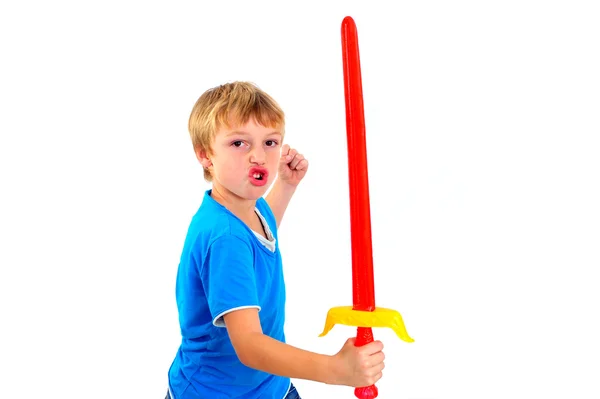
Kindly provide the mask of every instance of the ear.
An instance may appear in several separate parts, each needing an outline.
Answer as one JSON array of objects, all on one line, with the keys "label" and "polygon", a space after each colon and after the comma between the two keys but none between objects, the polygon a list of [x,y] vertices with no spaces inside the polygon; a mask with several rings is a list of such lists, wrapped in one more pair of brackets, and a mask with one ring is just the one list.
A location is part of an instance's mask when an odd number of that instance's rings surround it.
[{"label": "ear", "polygon": [[200,163],[203,167],[203,168],[207,169],[212,166],[212,163],[207,152],[204,150],[200,149],[196,149],[195,152],[197,158]]}]

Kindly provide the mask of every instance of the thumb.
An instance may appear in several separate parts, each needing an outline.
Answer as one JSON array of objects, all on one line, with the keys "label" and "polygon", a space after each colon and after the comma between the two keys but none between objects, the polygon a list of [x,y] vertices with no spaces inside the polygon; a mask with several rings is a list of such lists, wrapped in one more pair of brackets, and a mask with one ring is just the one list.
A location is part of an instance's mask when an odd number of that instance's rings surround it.
[{"label": "thumb", "polygon": [[280,165],[280,167],[287,164],[292,160],[288,159],[290,149],[289,145],[285,144],[282,148],[281,152],[281,156],[279,161]]},{"label": "thumb", "polygon": [[355,344],[356,338],[354,337],[350,337],[352,338],[348,338],[345,343],[344,346],[355,346]]},{"label": "thumb", "polygon": [[279,161],[279,166],[278,166],[280,170],[283,169],[287,170],[289,167],[288,165],[290,164],[291,160],[287,159],[288,155],[283,155],[283,153]]},{"label": "thumb", "polygon": [[383,350],[383,346],[384,347],[382,342],[378,340],[369,343],[365,345],[361,348],[364,352],[370,355],[377,353]]}]

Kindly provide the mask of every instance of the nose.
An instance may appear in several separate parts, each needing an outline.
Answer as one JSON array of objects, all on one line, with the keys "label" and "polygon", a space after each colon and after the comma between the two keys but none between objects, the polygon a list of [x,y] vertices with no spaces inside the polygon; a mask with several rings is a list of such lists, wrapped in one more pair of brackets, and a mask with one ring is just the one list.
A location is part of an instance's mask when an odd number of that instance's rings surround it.
[{"label": "nose", "polygon": [[254,149],[253,150],[250,155],[250,162],[255,164],[262,165],[266,163],[266,154],[263,148],[262,147],[258,147]]}]

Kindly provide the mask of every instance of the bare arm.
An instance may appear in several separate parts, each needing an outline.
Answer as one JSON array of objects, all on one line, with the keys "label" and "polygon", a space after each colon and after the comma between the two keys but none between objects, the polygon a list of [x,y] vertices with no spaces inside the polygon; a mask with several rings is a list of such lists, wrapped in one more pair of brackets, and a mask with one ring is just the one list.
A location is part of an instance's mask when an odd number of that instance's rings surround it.
[{"label": "bare arm", "polygon": [[335,385],[360,386],[367,386],[373,384],[381,378],[384,356],[382,351],[383,345],[378,341],[374,342],[359,348],[353,346],[353,339],[348,340],[342,349],[335,356],[324,355],[300,349],[273,339],[263,334],[258,315],[258,310],[250,308],[232,312],[225,315],[224,320],[232,343],[238,357],[242,363],[249,367],[273,374],[293,378],[310,380]]},{"label": "bare arm", "polygon": [[296,188],[307,172],[308,168],[308,162],[302,154],[298,153],[296,149],[291,149],[286,143],[282,148],[278,171],[278,177],[273,187],[267,196],[266,200],[275,216],[278,229],[283,216],[292,197],[295,192]]},{"label": "bare arm", "polygon": [[281,221],[289,203],[297,187],[298,186],[293,186],[284,182],[278,177],[273,187],[267,196],[266,200],[274,215],[275,216],[277,228],[279,228]]}]

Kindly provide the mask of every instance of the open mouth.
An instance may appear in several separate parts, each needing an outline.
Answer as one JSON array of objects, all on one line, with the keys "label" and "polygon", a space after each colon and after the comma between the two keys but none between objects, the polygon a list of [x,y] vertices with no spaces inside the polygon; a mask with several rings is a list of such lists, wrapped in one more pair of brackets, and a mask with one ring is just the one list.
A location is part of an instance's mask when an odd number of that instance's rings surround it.
[{"label": "open mouth", "polygon": [[249,171],[249,175],[248,175],[250,179],[253,184],[258,186],[262,186],[267,183],[268,176],[268,172],[266,169],[262,168],[254,167]]}]

